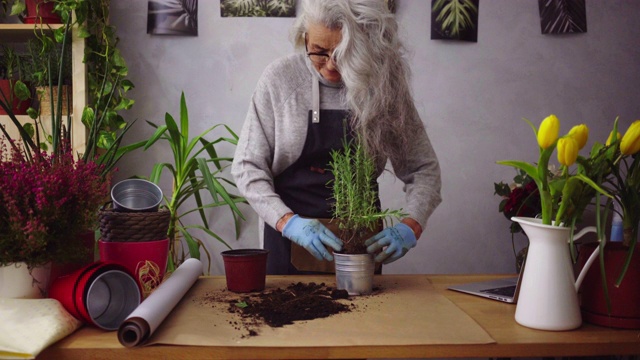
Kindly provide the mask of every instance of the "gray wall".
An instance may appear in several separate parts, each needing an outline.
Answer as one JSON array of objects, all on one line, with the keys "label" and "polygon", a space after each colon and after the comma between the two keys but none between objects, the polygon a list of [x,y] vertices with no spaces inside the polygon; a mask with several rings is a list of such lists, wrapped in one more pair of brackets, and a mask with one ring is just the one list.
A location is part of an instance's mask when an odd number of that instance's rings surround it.
[{"label": "gray wall", "polygon": [[[511,180],[516,173],[513,169],[496,165],[494,161],[506,159],[536,160],[537,146],[532,131],[521,118],[525,117],[537,123],[553,112],[561,121],[563,134],[576,124],[585,123],[591,127],[589,149],[595,139],[605,141],[616,116],[620,116],[621,130],[640,117],[639,85],[640,29],[636,20],[640,15],[640,2],[632,0],[587,1],[588,33],[553,37],[541,34],[537,0],[480,0],[478,43],[430,41],[430,0],[398,0],[396,13],[409,54],[413,73],[412,82],[417,105],[441,164],[443,184],[443,202],[433,215],[418,245],[401,260],[386,267],[386,273],[507,273],[515,270],[508,220],[498,212],[499,197],[493,195],[493,182]],[[112,22],[117,26],[121,49],[130,66],[130,78],[137,86],[130,94],[136,101],[134,108],[125,114],[127,120],[139,119],[127,140],[131,142],[146,138],[152,130],[144,121],[163,122],[166,111],[178,117],[180,92],[185,91],[194,135],[214,124],[225,123],[239,133],[252,91],[264,67],[271,61],[293,51],[287,35],[293,18],[220,18],[217,0],[199,1],[199,37],[167,37],[146,35],[146,1],[112,0]],[[228,211],[217,210],[211,213],[212,228],[235,248],[258,246],[258,218],[248,205],[242,208],[248,219],[243,225],[239,241],[235,240]],[[116,180],[135,175],[149,175],[153,163],[169,160],[169,149],[156,146],[152,151],[131,153],[120,165]],[[381,179],[383,207],[394,208],[403,206],[402,184],[388,175]],[[213,257],[211,271],[215,275],[224,273],[219,252],[226,249],[214,240],[207,246]],[[516,248],[525,245],[524,235],[517,235]],[[228,156],[234,148],[223,148]],[[170,184],[162,184],[167,192]]]}]

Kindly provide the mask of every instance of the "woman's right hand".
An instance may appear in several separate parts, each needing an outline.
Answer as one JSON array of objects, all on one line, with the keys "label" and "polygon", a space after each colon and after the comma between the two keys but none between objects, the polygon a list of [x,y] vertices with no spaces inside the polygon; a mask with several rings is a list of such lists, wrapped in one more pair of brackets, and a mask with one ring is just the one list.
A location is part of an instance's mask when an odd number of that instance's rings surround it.
[{"label": "woman's right hand", "polygon": [[335,251],[341,251],[343,242],[337,237],[317,219],[309,219],[300,217],[296,214],[289,219],[282,230],[282,234],[290,240],[303,247],[313,255],[317,260],[323,260],[332,261],[333,257],[325,246],[331,247]]}]

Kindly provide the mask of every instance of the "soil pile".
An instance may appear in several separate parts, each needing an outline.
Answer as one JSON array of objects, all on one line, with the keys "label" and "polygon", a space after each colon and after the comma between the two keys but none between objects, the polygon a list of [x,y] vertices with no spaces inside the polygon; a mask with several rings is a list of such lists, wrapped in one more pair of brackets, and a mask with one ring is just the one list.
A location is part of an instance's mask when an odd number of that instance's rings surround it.
[{"label": "soil pile", "polygon": [[286,288],[278,288],[271,291],[253,294],[229,302],[229,311],[240,314],[245,324],[261,321],[272,327],[280,327],[284,325],[291,324],[295,321],[323,318],[343,312],[351,311],[352,306],[336,301],[340,299],[348,299],[348,293],[344,290],[338,290],[327,286],[323,283],[317,284],[313,282],[309,283],[298,282],[290,285]]}]

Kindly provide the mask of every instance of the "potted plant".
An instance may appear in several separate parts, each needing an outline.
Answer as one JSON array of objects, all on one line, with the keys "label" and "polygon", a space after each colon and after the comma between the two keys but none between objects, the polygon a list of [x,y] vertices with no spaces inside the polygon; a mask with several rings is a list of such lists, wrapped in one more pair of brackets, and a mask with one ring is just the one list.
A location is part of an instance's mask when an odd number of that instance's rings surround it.
[{"label": "potted plant", "polygon": [[[604,207],[598,209],[598,216],[601,221],[605,220],[609,211],[614,208],[622,222],[622,242],[607,241],[601,248],[600,267],[589,270],[581,294],[582,298],[581,305],[583,315],[587,321],[600,325],[623,328],[640,328],[640,312],[637,305],[640,300],[640,257],[634,252],[637,241],[640,218],[640,121],[635,121],[622,136],[618,133],[617,118],[607,144],[610,155],[608,163],[610,172],[603,182],[603,186],[612,196]],[[585,250],[590,251],[594,248],[595,244],[584,244]],[[581,263],[586,263],[585,258],[581,257]],[[614,201],[617,206],[611,206]]]},{"label": "potted plant", "polygon": [[[231,250],[230,245],[211,229],[205,210],[226,205],[231,211],[237,235],[239,231],[240,221],[245,218],[237,206],[238,203],[247,203],[245,199],[228,191],[227,187],[236,185],[224,176],[223,172],[233,158],[219,156],[215,146],[220,143],[237,144],[238,136],[226,125],[220,124],[212,126],[200,134],[192,138],[189,131],[189,119],[185,96],[182,92],[180,104],[180,119],[178,124],[168,112],[165,116],[165,124],[159,125],[151,122],[147,123],[156,129],[154,133],[148,140],[126,146],[127,151],[141,147],[147,150],[159,141],[167,141],[172,151],[173,157],[172,162],[155,163],[149,180],[157,184],[161,181],[164,170],[168,172],[172,185],[171,191],[165,195],[166,206],[171,213],[168,235],[170,242],[170,250],[167,268],[167,272],[173,271],[188,257],[200,259],[202,249],[211,263],[211,257],[202,240],[191,233],[198,230],[219,241]],[[211,141],[205,137],[222,126],[228,134]],[[186,217],[194,213],[199,213],[201,224],[185,224]],[[184,209],[190,205],[188,201],[195,201],[195,207]],[[207,195],[212,198],[207,201]]]},{"label": "potted plant", "polygon": [[[31,121],[24,122],[17,118],[6,98],[0,97],[0,107],[7,112],[13,126],[17,129],[18,138],[10,136],[6,126],[1,127],[5,140],[5,154],[12,153],[12,157],[22,158],[23,162],[36,168],[47,169],[48,164],[65,164],[69,174],[73,174],[72,167],[78,168],[82,164],[92,164],[94,170],[98,172],[99,178],[94,182],[87,173],[88,186],[92,186],[97,189],[99,183],[107,187],[113,167],[128,150],[119,146],[123,136],[132,124],[121,123],[115,128],[110,128],[111,120],[122,117],[115,115],[116,109],[110,101],[119,96],[114,95],[122,88],[109,82],[111,72],[102,75],[102,94],[98,102],[88,105],[84,110],[82,116],[83,129],[74,128],[69,113],[64,120],[61,112],[62,100],[60,87],[48,122],[40,117],[38,112],[31,108],[27,111]],[[53,81],[53,66],[58,68],[58,79],[60,84],[70,38],[72,20],[71,9],[62,15],[65,25],[55,30],[53,38],[41,33],[39,38],[45,51],[54,45],[54,37],[59,44],[61,56],[58,61],[49,63],[45,78],[51,88]],[[93,221],[69,224],[68,234],[90,233],[92,237],[81,240],[87,250],[93,248],[93,231],[96,227],[99,206],[95,206],[90,216]],[[86,149],[71,149],[70,140],[74,132],[86,133]],[[54,187],[59,182],[54,178],[46,177],[41,184],[43,191]],[[55,264],[62,263],[72,260],[61,257],[59,253],[51,254],[51,262]],[[43,237],[44,241],[49,241],[55,236],[61,239],[51,228],[44,226],[45,231],[53,233]],[[15,225],[9,218],[10,213],[6,211],[1,214],[4,224]],[[60,196],[65,196],[65,190],[70,192],[78,190],[70,187],[61,189],[57,188]],[[68,248],[72,251],[75,239],[67,239]],[[106,197],[106,193],[99,193],[101,203]],[[13,164],[8,156],[3,162]],[[71,216],[75,212],[64,209]],[[28,259],[24,261],[35,263],[41,261],[32,261]],[[94,195],[84,194],[89,198]],[[49,154],[42,153],[45,149]],[[9,239],[5,244],[12,243]],[[115,76],[120,79],[121,74]]]},{"label": "potted plant", "polygon": [[[66,45],[63,50],[60,44],[50,43],[45,46],[41,39],[34,40],[32,39],[27,44],[33,66],[32,79],[32,84],[34,88],[37,101],[37,111],[40,116],[47,117],[59,112],[63,115],[69,115],[72,107],[72,64],[71,47]],[[62,101],[58,102],[56,97],[60,94],[62,97]],[[62,104],[61,110],[56,108],[58,103]]]},{"label": "potted plant", "polygon": [[[91,160],[75,159],[68,143],[63,140],[63,144],[58,152],[49,154],[14,142],[12,149],[5,145],[0,147],[0,265],[11,267],[21,264],[25,270],[30,272],[37,267],[54,264],[68,264],[85,259],[90,249],[81,235],[94,226],[97,210],[107,193],[107,186],[102,176],[102,167]],[[46,282],[41,290],[46,291]]]},{"label": "potted plant", "polygon": [[338,289],[345,289],[352,295],[366,294],[372,292],[372,283],[375,266],[373,255],[367,253],[365,241],[382,229],[382,223],[393,217],[399,219],[407,215],[400,210],[380,210],[377,199],[377,185],[375,177],[375,165],[373,160],[367,153],[360,141],[356,139],[349,141],[345,140],[342,149],[331,152],[331,159],[329,167],[335,177],[330,183],[333,190],[332,220],[335,230],[335,235],[343,241],[343,248],[341,252],[334,252],[336,279]]},{"label": "potted plant", "polygon": [[4,103],[11,109],[0,108],[0,115],[7,115],[10,113],[17,115],[27,115],[27,110],[30,105],[31,92],[29,84],[31,71],[29,58],[23,54],[18,53],[15,48],[6,44],[0,45],[0,95]]},{"label": "potted plant", "polygon": [[22,17],[22,21],[27,24],[57,24],[61,23],[61,17],[55,11],[55,0],[14,0],[11,13],[13,15],[19,15]]},{"label": "potted plant", "polygon": [[[121,111],[130,109],[135,102],[127,97],[127,92],[135,86],[127,78],[128,68],[117,47],[118,38],[114,27],[109,24],[109,1],[81,0],[48,0],[62,20],[62,25],[53,29],[45,26],[35,25],[34,31],[37,41],[30,46],[37,66],[34,74],[40,85],[45,87],[37,93],[52,98],[54,106],[46,112],[51,112],[52,121],[61,122],[62,116],[62,102],[55,100],[72,91],[57,87],[61,84],[66,85],[69,81],[71,68],[70,64],[72,33],[85,44],[83,60],[87,77],[87,102],[81,114],[77,114],[86,128],[91,130],[84,151],[91,157],[108,152],[110,148],[118,148],[122,136],[132,124],[124,120]],[[110,171],[115,163],[125,153],[123,151],[112,157],[102,157],[110,163],[104,170]],[[36,118],[39,114],[35,112],[31,118]]]}]

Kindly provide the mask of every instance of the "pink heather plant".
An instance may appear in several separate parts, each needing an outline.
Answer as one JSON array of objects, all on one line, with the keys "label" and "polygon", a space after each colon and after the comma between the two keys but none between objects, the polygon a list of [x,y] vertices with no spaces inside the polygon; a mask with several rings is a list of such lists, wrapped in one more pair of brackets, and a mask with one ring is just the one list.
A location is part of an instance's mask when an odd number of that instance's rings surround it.
[{"label": "pink heather plant", "polygon": [[5,141],[0,148],[0,266],[16,262],[25,262],[30,266],[40,265],[52,261],[63,264],[83,258],[89,250],[78,235],[94,228],[99,208],[108,193],[108,185],[101,175],[101,167],[91,161],[75,160],[71,151],[64,151],[53,156],[46,153],[27,154],[13,150],[9,155]]}]

